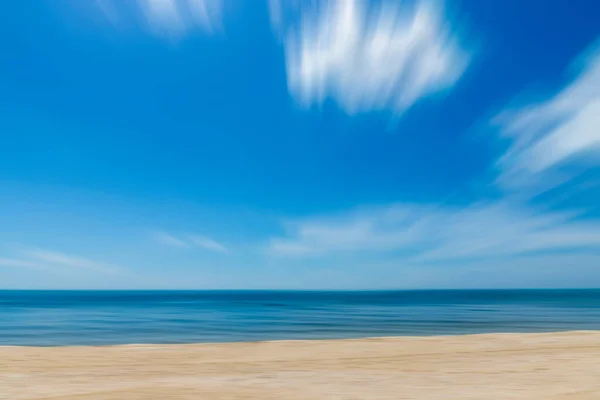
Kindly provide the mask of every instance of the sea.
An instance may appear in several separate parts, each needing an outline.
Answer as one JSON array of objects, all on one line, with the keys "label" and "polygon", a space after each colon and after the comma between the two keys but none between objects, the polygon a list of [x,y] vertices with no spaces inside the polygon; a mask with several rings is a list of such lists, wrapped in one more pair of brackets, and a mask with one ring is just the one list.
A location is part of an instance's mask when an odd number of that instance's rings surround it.
[{"label": "sea", "polygon": [[0,291],[0,345],[56,346],[67,345],[107,345],[153,343],[181,343],[350,338],[393,336],[451,335],[504,332],[540,332],[600,329],[600,290],[423,290],[416,291]]}]

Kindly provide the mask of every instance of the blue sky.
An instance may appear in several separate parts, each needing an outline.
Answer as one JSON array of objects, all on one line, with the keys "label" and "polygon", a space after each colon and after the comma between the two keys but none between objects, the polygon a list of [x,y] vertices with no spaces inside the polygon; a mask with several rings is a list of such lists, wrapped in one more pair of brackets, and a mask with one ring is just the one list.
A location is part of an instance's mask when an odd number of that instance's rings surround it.
[{"label": "blue sky", "polygon": [[0,89],[0,288],[95,289],[235,289],[587,287],[600,287],[600,28],[597,21],[600,5],[586,0],[504,1],[353,1],[131,0],[42,0],[5,3],[1,18]]}]

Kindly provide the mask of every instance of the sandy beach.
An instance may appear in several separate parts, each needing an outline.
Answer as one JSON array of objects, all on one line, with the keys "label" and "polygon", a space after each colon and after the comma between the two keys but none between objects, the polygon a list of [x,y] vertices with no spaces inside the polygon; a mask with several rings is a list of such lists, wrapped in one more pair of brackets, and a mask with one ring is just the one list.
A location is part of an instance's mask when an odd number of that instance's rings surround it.
[{"label": "sandy beach", "polygon": [[0,398],[8,400],[41,399],[66,400],[187,399],[332,399],[347,400],[370,399],[600,399],[600,332],[568,332],[543,334],[498,334],[443,337],[410,337],[315,341],[289,341],[221,344],[159,345],[134,345],[99,347],[0,347]]}]

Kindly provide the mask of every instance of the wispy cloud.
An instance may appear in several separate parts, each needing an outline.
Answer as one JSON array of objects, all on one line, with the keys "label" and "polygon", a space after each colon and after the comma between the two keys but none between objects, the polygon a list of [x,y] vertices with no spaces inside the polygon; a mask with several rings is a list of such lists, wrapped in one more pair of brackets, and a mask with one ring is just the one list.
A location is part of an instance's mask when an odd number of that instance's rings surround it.
[{"label": "wispy cloud", "polygon": [[390,205],[348,212],[340,215],[319,217],[288,223],[288,235],[271,239],[266,249],[271,255],[290,256],[357,254],[380,254],[402,252],[405,260],[424,262],[458,260],[512,256],[539,252],[593,249],[600,250],[600,221],[578,222],[577,214],[538,210],[504,202],[471,205],[467,207],[432,207],[413,205]]},{"label": "wispy cloud", "polygon": [[45,264],[37,262],[20,259],[12,258],[0,258],[0,267],[22,268],[40,270],[45,270],[49,268],[49,266]]},{"label": "wispy cloud", "polygon": [[24,255],[28,258],[51,265],[89,270],[97,272],[112,274],[122,272],[124,269],[117,265],[96,261],[59,252],[36,249],[32,249],[24,252]]},{"label": "wispy cloud", "polygon": [[533,186],[551,187],[572,178],[573,174],[582,170],[576,166],[600,165],[600,48],[596,47],[582,57],[575,66],[581,71],[564,88],[543,101],[507,110],[494,119],[493,123],[500,127],[502,136],[509,139],[509,147],[497,163],[500,174],[497,182],[505,188],[520,189]]},{"label": "wispy cloud", "polygon": [[132,13],[147,24],[155,34],[172,38],[180,37],[193,31],[200,30],[210,33],[220,29],[223,5],[222,0],[135,0],[131,2],[122,2],[115,0],[97,0],[100,9],[112,23],[122,22],[123,16]]},{"label": "wispy cloud", "polygon": [[154,232],[153,236],[156,241],[163,244],[175,247],[188,247],[189,243],[179,238],[169,234],[162,232]]},{"label": "wispy cloud", "polygon": [[355,210],[344,213],[326,216],[319,216],[298,221],[289,221],[285,223],[287,233],[286,237],[272,239],[269,244],[268,251],[273,254],[286,255],[302,255],[346,252],[379,251],[391,250],[403,247],[414,242],[413,230],[418,229],[418,225],[413,224],[415,216],[410,214],[411,209],[416,211],[418,207],[406,207],[398,205],[393,205],[365,210]]},{"label": "wispy cloud", "polygon": [[216,252],[223,253],[229,253],[229,249],[222,244],[212,239],[205,236],[193,235],[188,238],[192,243],[204,249]]},{"label": "wispy cloud", "polygon": [[213,239],[206,236],[193,234],[180,235],[176,236],[165,232],[154,232],[154,239],[163,244],[174,247],[197,247],[214,252],[225,254],[230,252],[230,249],[223,244]]},{"label": "wispy cloud", "polygon": [[[413,11],[404,3],[383,2],[378,5],[371,5],[359,0],[335,0],[328,2],[318,2],[317,12],[299,7],[293,2],[288,3],[272,0],[270,4],[272,23],[277,31],[284,35],[289,88],[296,99],[303,105],[319,104],[328,98],[335,100],[346,112],[353,113],[375,109],[391,109],[397,112],[402,112],[424,97],[453,86],[462,75],[469,61],[467,53],[463,50],[443,19],[442,10],[433,2],[419,0]],[[290,23],[286,28],[286,13],[298,16],[299,24]]]},{"label": "wispy cloud", "polygon": [[32,248],[25,248],[18,252],[18,257],[8,258],[0,258],[0,266],[51,271],[75,269],[84,270],[106,274],[116,274],[123,273],[125,269],[117,265],[88,259],[59,252],[45,250]]},{"label": "wispy cloud", "polygon": [[187,32],[195,28],[201,28],[207,31],[212,31],[219,26],[222,8],[221,0],[139,0],[142,7],[147,17],[148,21],[155,30],[172,35],[179,35]]}]

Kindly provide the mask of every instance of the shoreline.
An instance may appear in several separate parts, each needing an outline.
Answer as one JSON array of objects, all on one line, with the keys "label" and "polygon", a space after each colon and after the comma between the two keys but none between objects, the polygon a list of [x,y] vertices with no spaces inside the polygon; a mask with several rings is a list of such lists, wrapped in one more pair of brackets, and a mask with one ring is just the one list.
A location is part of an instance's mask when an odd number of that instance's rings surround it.
[{"label": "shoreline", "polygon": [[0,345],[0,349],[7,348],[37,348],[42,349],[57,348],[72,349],[83,348],[105,348],[157,346],[165,347],[174,346],[195,346],[218,345],[253,344],[284,343],[338,342],[349,341],[378,340],[394,340],[398,339],[417,340],[431,338],[441,338],[473,337],[486,336],[521,335],[538,335],[575,334],[597,333],[600,334],[600,330],[556,330],[558,331],[530,332],[497,332],[475,333],[464,333],[440,335],[408,335],[386,336],[373,336],[338,338],[287,339],[260,340],[236,341],[191,342],[163,343],[159,342],[145,343],[132,343],[76,345],[70,344],[46,345]]},{"label": "shoreline", "polygon": [[436,336],[410,336],[351,339],[178,344],[142,344],[95,346],[60,346],[50,347],[10,346],[0,347],[0,394],[11,400],[54,400],[199,399],[313,400],[326,399],[352,400],[443,399],[524,399],[579,400],[600,398],[600,331],[568,331],[547,333],[506,333]]}]

